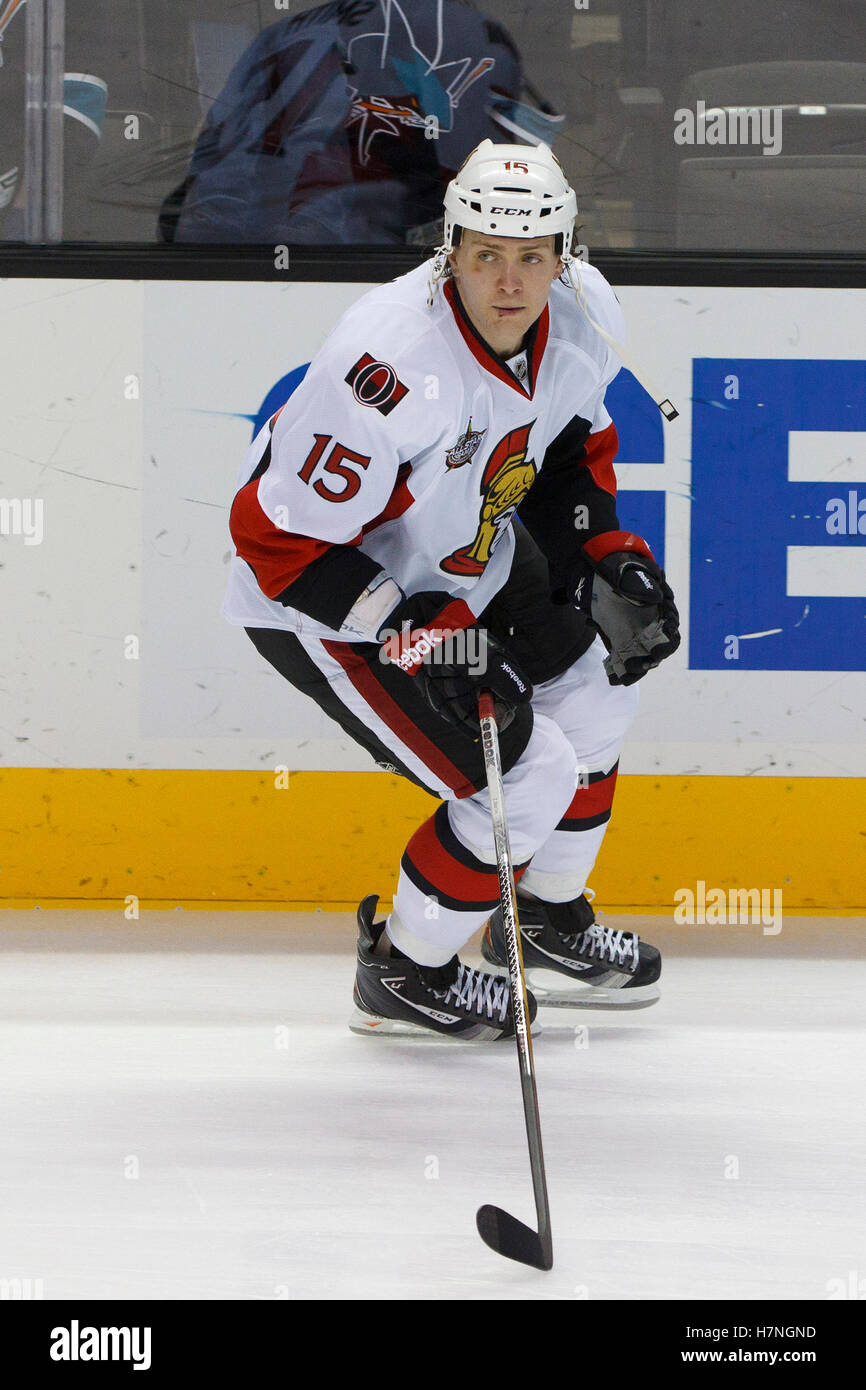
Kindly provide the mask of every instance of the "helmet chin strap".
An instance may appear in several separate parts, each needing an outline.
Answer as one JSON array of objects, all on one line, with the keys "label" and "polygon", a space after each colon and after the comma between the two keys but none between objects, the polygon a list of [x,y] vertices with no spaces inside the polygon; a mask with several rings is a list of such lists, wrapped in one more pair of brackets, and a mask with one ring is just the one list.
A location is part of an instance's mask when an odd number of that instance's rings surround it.
[{"label": "helmet chin strap", "polygon": [[[671,401],[660,393],[651,380],[622,345],[618,342],[593,318],[588,309],[580,269],[580,260],[564,248],[561,258],[568,283],[575,293],[576,300],[589,324],[611,348],[651,397],[666,420],[671,422],[680,414]],[[428,281],[427,307],[432,308],[438,284],[445,276],[448,257],[451,251],[452,234],[435,252]]]},{"label": "helmet chin strap", "polygon": [[[588,309],[582,282],[579,258],[573,257],[569,251],[562,256],[568,282],[575,293],[576,300],[588,322],[612,349],[651,397],[666,420],[671,421],[677,418],[679,413],[670,400],[659,392],[650,379],[621,344],[610,335],[593,318]],[[574,276],[578,282],[575,286]]]},{"label": "helmet chin strap", "polygon": [[432,308],[438,284],[445,276],[448,256],[451,250],[450,246],[444,244],[435,250],[434,257],[428,281],[428,288],[427,307]]}]

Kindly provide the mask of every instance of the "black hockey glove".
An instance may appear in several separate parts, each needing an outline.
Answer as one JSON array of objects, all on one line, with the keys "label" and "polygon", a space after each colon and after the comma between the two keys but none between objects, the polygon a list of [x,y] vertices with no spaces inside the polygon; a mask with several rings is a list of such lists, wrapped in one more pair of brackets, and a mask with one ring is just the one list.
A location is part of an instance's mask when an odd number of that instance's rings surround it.
[{"label": "black hockey glove", "polygon": [[679,617],[672,591],[645,541],[631,533],[607,532],[591,539],[582,548],[591,569],[572,584],[574,604],[585,612],[602,637],[609,653],[604,662],[610,684],[632,685],[674,652],[680,646]]},{"label": "black hockey glove", "polygon": [[378,635],[383,644],[381,657],[421,680],[426,699],[432,708],[454,725],[466,728],[477,740],[480,736],[477,699],[480,688],[488,688],[493,692],[497,721],[502,731],[513,721],[517,707],[532,698],[533,686],[499,641],[478,623],[466,604],[443,591],[424,591],[407,598],[391,612]]}]

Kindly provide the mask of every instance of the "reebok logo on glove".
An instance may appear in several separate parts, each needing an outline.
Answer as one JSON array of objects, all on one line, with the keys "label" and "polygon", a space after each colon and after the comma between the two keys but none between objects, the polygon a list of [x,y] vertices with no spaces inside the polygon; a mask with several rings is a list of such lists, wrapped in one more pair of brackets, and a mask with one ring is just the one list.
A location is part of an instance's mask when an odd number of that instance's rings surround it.
[{"label": "reebok logo on glove", "polygon": [[517,691],[521,694],[526,693],[527,686],[511,665],[501,660],[499,669],[510,676],[514,682]]},{"label": "reebok logo on glove", "polygon": [[[469,630],[475,622],[474,615],[463,600],[455,600],[446,592],[422,592],[404,600],[390,613],[386,626],[379,631],[378,639],[381,643],[380,658],[384,663],[393,663],[409,675],[417,675],[422,666],[433,661],[455,661],[449,650],[448,657],[441,655],[442,644],[450,640],[460,644],[461,649],[457,659],[466,665],[471,659],[477,662],[484,646],[476,638],[473,645]],[[473,653],[467,649],[474,645]]]},{"label": "reebok logo on glove", "polygon": [[[426,657],[432,653],[450,634],[442,630],[421,630],[413,633],[407,628],[404,633],[395,635],[387,639],[382,648],[385,658],[408,673],[415,674]],[[410,645],[404,645],[407,640]]]},{"label": "reebok logo on glove", "polygon": [[478,675],[483,675],[487,668],[487,648],[478,629],[426,628],[411,630],[408,626],[400,632],[383,633],[385,640],[380,652],[380,660],[395,665],[408,674],[416,675],[422,664],[459,664]]},{"label": "reebok logo on glove", "polygon": [[467,603],[441,591],[424,591],[404,599],[389,615],[388,626],[379,630],[380,658],[418,680],[427,703],[449,723],[465,729],[476,742],[479,738],[478,693],[483,684],[495,697],[500,732],[513,721],[518,706],[528,704],[534,690],[515,659],[487,629],[479,626]]}]

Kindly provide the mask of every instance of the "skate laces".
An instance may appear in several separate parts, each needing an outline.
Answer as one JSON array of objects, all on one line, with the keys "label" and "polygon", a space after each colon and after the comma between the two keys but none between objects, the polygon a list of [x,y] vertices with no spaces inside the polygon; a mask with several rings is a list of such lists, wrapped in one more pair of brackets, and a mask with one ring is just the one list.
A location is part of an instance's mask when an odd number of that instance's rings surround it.
[{"label": "skate laces", "polygon": [[634,933],[614,929],[597,922],[573,939],[573,946],[591,958],[597,956],[613,965],[618,965],[634,972],[638,965],[639,938]]},{"label": "skate laces", "polygon": [[[570,950],[593,959],[597,958],[635,973],[639,965],[639,937],[634,933],[614,929],[597,920],[581,932],[571,934],[562,938],[566,946]],[[582,895],[590,906],[596,895],[593,889],[586,887]]]},{"label": "skate laces", "polygon": [[440,996],[446,1001],[488,1018],[498,1017],[499,1022],[504,1022],[508,1008],[509,992],[508,982],[483,971],[460,963],[456,981]]}]

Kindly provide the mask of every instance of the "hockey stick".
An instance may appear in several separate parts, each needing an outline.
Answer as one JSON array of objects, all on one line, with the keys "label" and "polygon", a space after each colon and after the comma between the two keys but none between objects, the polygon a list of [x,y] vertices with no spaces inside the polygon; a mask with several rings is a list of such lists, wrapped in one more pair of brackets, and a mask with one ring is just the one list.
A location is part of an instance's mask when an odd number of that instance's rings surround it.
[{"label": "hockey stick", "polygon": [[553,1257],[549,1205],[545,1174],[523,963],[516,907],[515,885],[507,825],[494,700],[489,691],[481,690],[478,708],[491,809],[512,1005],[536,1211],[539,1228],[538,1233],[497,1206],[485,1205],[478,1210],[476,1218],[478,1232],[487,1245],[501,1255],[544,1270],[552,1269]]}]

